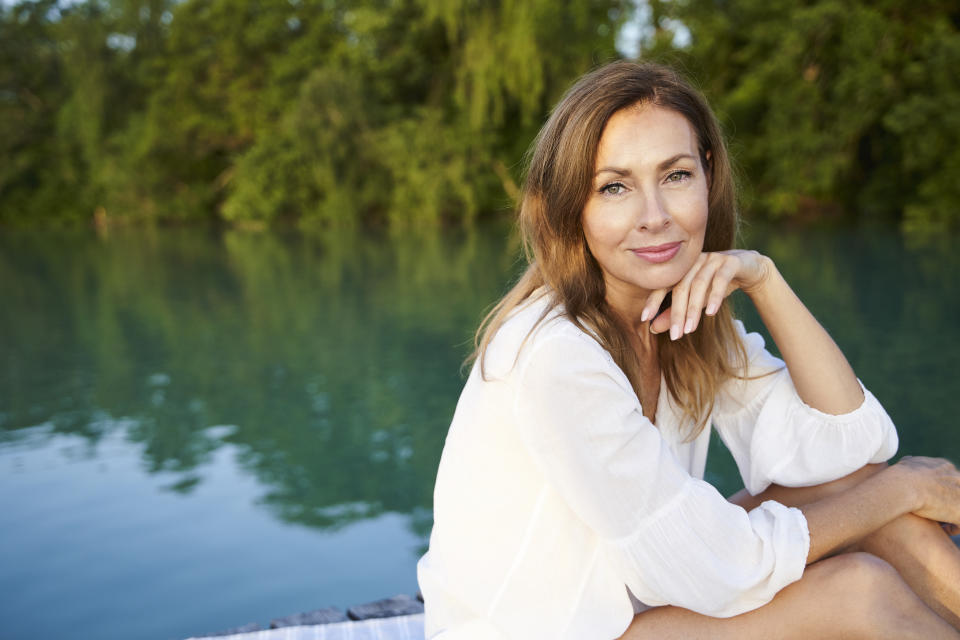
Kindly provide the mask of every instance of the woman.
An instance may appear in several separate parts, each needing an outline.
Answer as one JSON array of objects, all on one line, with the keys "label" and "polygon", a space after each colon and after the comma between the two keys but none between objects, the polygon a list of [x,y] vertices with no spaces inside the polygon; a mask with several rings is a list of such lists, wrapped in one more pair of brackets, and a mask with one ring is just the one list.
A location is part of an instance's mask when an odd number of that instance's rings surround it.
[{"label": "woman", "polygon": [[[908,458],[886,467],[898,444],[894,425],[874,397],[861,386],[841,352],[788,286],[769,257],[732,249],[736,229],[735,194],[727,152],[714,117],[702,97],[668,68],[617,61],[583,77],[559,103],[533,145],[519,216],[532,261],[524,276],[493,310],[481,328],[476,360],[457,407],[438,471],[430,547],[417,569],[426,605],[426,637],[449,638],[957,638],[960,621],[960,555],[940,523],[960,523],[960,473],[940,459]],[[711,423],[737,461],[747,489],[728,501],[702,479]],[[749,295],[784,359],[769,355],[760,337],[733,319],[725,298],[737,288]]]}]

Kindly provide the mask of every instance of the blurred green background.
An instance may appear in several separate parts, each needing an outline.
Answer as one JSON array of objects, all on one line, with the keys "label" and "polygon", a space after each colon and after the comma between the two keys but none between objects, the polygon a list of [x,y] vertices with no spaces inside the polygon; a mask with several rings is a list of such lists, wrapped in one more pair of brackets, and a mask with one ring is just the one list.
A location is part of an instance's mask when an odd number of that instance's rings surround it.
[{"label": "blurred green background", "polygon": [[471,226],[478,218],[507,216],[518,185],[522,154],[564,88],[585,70],[624,54],[675,63],[703,88],[730,135],[746,188],[745,208],[756,216],[806,220],[883,220],[920,232],[955,227],[960,216],[960,9],[953,1],[919,1],[617,0],[262,0],[90,0],[79,2],[5,2],[0,13],[0,224],[10,226],[87,223],[213,221],[256,227],[292,222],[310,228]]}]

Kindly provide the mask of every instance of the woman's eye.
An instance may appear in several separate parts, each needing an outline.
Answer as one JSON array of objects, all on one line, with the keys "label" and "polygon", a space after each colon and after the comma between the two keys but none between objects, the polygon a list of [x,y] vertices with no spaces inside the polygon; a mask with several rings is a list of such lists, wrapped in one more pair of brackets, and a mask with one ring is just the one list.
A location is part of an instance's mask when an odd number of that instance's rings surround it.
[{"label": "woman's eye", "polygon": [[676,182],[681,181],[691,176],[691,172],[684,170],[679,170],[670,173],[665,180],[668,182]]},{"label": "woman's eye", "polygon": [[603,194],[610,195],[620,195],[625,190],[625,186],[621,183],[611,183],[602,187],[599,191]]}]

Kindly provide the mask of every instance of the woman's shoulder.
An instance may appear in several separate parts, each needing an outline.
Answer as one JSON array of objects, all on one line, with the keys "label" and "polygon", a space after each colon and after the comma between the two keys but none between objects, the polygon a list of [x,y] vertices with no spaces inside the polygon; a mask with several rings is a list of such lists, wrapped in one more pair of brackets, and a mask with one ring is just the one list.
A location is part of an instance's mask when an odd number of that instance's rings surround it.
[{"label": "woman's shoulder", "polygon": [[517,367],[522,369],[524,363],[532,356],[543,349],[576,350],[580,357],[590,354],[606,363],[614,362],[595,337],[571,319],[563,306],[548,289],[542,287],[532,293],[530,297],[512,311],[491,341],[486,354],[486,365],[488,370],[505,374]]}]

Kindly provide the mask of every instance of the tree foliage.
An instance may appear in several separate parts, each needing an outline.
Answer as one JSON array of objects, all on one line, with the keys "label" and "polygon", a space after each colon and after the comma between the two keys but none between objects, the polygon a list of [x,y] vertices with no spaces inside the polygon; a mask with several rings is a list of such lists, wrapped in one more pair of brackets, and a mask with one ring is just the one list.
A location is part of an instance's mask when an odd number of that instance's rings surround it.
[{"label": "tree foliage", "polygon": [[944,0],[923,0],[908,6],[895,0],[813,0],[797,3],[750,0],[591,0],[263,0],[257,3],[228,0],[30,0],[0,7],[0,225],[101,220],[216,220],[255,227],[291,220],[310,227],[353,227],[372,224],[400,229],[469,223],[478,216],[509,209],[515,196],[523,154],[552,105],[573,79],[597,64],[616,57],[615,37],[635,6],[647,7],[640,54],[677,64],[698,80],[728,127],[749,194],[747,207],[770,216],[809,219],[836,216],[902,221],[906,227],[932,229],[956,226],[960,217],[960,91],[955,72],[960,65],[960,10]]},{"label": "tree foliage", "polygon": [[[230,0],[95,0],[61,5],[45,0],[18,4],[0,14],[4,61],[10,61],[0,108],[17,116],[16,130],[29,132],[25,139],[11,139],[0,149],[6,168],[0,175],[0,223],[27,223],[59,216],[87,220],[96,209],[108,217],[169,220],[219,218],[238,224],[264,225],[283,219],[324,227],[374,223],[397,228],[435,226],[441,222],[468,223],[477,215],[510,207],[520,158],[551,104],[572,79],[597,63],[615,57],[614,36],[625,15],[625,0],[507,0],[490,4],[467,0],[268,0],[240,3]],[[44,94],[44,111],[30,110],[30,97]]]},{"label": "tree foliage", "polygon": [[[954,2],[927,0],[908,4],[894,0],[821,0],[801,3],[754,0],[655,0],[651,3],[653,26],[644,43],[648,55],[678,61],[697,77],[736,140],[737,155],[755,195],[754,206],[774,216],[819,216],[832,210],[872,219],[903,219],[908,227],[941,228],[960,222],[960,85],[956,71],[960,66],[960,11]],[[678,23],[689,29],[689,44],[677,48],[674,43]]]}]

